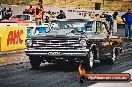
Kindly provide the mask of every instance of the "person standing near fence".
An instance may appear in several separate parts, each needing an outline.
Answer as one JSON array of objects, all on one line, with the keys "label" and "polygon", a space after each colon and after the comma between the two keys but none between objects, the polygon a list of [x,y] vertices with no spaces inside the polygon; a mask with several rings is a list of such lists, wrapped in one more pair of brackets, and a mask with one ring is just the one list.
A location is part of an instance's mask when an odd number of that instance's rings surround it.
[{"label": "person standing near fence", "polygon": [[31,4],[29,9],[27,9],[27,13],[33,15],[34,14],[34,10],[35,10],[32,6]]},{"label": "person standing near fence", "polygon": [[62,11],[64,10],[60,10],[60,14],[55,18],[60,19],[65,19],[66,17],[65,13]]},{"label": "person standing near fence", "polygon": [[131,39],[132,39],[132,10],[130,9],[128,9],[127,13],[126,13],[120,17],[122,18],[122,19],[125,23],[125,37]]},{"label": "person standing near fence", "polygon": [[7,20],[12,16],[13,12],[11,7],[9,7],[9,8],[6,12],[5,17]]},{"label": "person standing near fence", "polygon": [[116,10],[112,16],[113,16],[113,35],[117,35],[117,20],[118,12]]}]

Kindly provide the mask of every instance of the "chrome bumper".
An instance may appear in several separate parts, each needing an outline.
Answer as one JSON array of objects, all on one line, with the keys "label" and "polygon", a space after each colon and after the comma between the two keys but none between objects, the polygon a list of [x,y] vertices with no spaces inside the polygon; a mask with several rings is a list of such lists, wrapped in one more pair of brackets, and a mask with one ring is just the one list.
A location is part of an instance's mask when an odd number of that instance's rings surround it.
[{"label": "chrome bumper", "polygon": [[35,49],[30,50],[26,49],[25,51],[28,57],[29,56],[33,55],[40,56],[86,56],[88,53],[89,49],[81,50],[33,50]]}]

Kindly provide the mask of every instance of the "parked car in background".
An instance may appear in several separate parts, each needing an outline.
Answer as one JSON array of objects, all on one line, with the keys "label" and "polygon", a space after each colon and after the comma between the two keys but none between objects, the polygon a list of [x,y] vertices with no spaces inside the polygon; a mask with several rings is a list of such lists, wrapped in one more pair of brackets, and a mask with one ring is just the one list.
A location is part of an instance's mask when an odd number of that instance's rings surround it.
[{"label": "parked car in background", "polygon": [[14,15],[9,18],[9,20],[3,20],[0,22],[5,23],[33,23],[34,21],[32,15],[26,14],[21,14],[19,15]]},{"label": "parked car in background", "polygon": [[119,27],[120,26],[124,26],[125,24],[121,18],[122,17],[117,17],[117,26]]}]

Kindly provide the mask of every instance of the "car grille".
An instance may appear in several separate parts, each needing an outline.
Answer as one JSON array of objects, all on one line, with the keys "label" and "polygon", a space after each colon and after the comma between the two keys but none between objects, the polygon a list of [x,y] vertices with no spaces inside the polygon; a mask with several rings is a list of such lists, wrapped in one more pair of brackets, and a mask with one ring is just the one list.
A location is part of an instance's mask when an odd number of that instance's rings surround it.
[{"label": "car grille", "polygon": [[81,46],[79,44],[79,40],[77,39],[72,39],[68,40],[62,39],[61,40],[55,39],[57,40],[53,39],[55,40],[51,39],[47,39],[45,40],[34,40],[32,41],[33,45],[34,48],[39,49],[74,49],[81,48]]}]

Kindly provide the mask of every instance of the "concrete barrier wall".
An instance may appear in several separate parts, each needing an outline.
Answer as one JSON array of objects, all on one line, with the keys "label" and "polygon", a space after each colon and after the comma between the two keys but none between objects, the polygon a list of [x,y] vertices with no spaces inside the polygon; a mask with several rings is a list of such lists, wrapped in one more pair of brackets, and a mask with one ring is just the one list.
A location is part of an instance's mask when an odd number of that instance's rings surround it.
[{"label": "concrete barrier wall", "polygon": [[13,26],[0,26],[0,51],[7,51],[20,49],[24,49],[25,47],[26,32],[26,27],[19,26],[21,27],[17,26],[19,27]]}]

